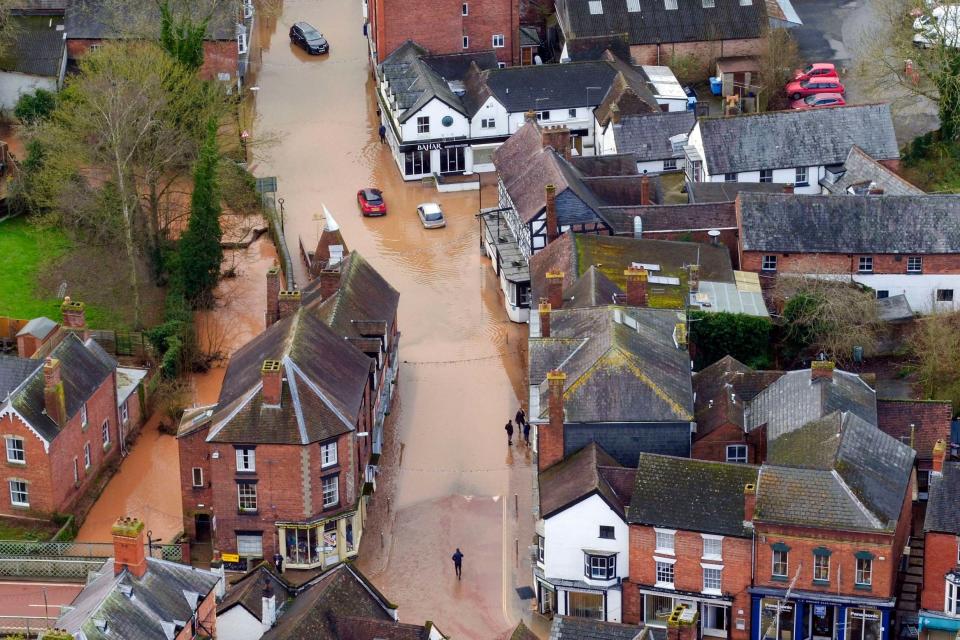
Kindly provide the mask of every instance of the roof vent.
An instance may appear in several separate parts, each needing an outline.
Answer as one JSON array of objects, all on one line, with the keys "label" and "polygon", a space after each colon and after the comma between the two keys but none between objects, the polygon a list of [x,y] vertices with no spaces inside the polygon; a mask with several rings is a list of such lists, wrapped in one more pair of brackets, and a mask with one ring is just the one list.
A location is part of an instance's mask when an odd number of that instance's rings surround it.
[{"label": "roof vent", "polygon": [[128,584],[119,584],[118,589],[121,593],[131,599],[133,598],[133,593],[132,586]]},{"label": "roof vent", "polygon": [[588,0],[589,13],[592,15],[599,15],[603,14],[602,0]]},{"label": "roof vent", "polygon": [[664,0],[665,10],[678,10],[678,5],[677,0]]}]

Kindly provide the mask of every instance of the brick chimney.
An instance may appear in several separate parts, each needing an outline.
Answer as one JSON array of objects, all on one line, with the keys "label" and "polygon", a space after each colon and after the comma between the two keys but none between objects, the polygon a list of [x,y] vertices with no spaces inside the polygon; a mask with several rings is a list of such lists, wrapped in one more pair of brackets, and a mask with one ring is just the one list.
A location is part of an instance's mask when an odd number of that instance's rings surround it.
[{"label": "brick chimney", "polygon": [[549,371],[547,375],[548,389],[548,409],[549,423],[538,425],[537,437],[538,457],[538,470],[543,470],[563,459],[564,455],[564,419],[563,396],[566,375],[563,371]]},{"label": "brick chimney", "polygon": [[932,471],[935,473],[942,473],[947,451],[947,445],[944,439],[938,439],[933,447],[932,458]]},{"label": "brick chimney", "polygon": [[279,292],[278,298],[279,304],[279,320],[291,316],[301,305],[301,292],[298,290],[285,290]]},{"label": "brick chimney", "polygon": [[626,278],[626,305],[641,307],[647,306],[647,288],[648,274],[646,269],[631,268],[625,269],[624,274]]},{"label": "brick chimney", "polygon": [[667,640],[696,640],[698,625],[698,619],[699,615],[696,609],[692,608],[685,604],[678,604],[668,618],[667,634],[666,635]]},{"label": "brick chimney", "polygon": [[563,286],[564,272],[560,271],[552,270],[547,272],[546,276],[547,284],[547,300],[552,309],[561,309],[563,302]]},{"label": "brick chimney", "polygon": [[548,126],[541,129],[541,139],[542,147],[552,147],[558,154],[563,155],[568,161],[571,157],[571,133],[568,127],[560,126]]},{"label": "brick chimney", "polygon": [[641,180],[641,206],[647,206],[652,203],[650,193],[650,183],[648,175],[643,174]]},{"label": "brick chimney", "polygon": [[66,426],[67,417],[64,388],[61,376],[61,364],[59,360],[51,357],[47,357],[43,366],[44,384],[44,404],[47,415],[61,428]]},{"label": "brick chimney", "polygon": [[322,301],[336,294],[340,286],[340,281],[341,275],[339,267],[332,269],[325,269],[321,271],[319,275],[320,283],[320,294]]},{"label": "brick chimney", "polygon": [[64,300],[61,306],[64,327],[76,330],[85,330],[87,327],[85,316],[85,303],[78,301],[72,301],[68,295]]},{"label": "brick chimney", "polygon": [[545,209],[546,225],[547,243],[554,242],[559,236],[559,228],[556,209],[556,186],[548,183],[545,187]]},{"label": "brick chimney", "polygon": [[782,192],[785,194],[793,194],[795,189],[795,187],[793,183],[785,183],[782,188]]},{"label": "brick chimney", "polygon": [[268,328],[279,319],[279,293],[281,288],[280,277],[280,267],[275,263],[266,273],[266,308],[265,323]]},{"label": "brick chimney", "polygon": [[141,578],[147,571],[147,561],[145,552],[144,531],[144,523],[136,518],[122,517],[112,526],[112,534],[114,549],[114,565],[115,575],[119,574],[126,568],[135,578]]},{"label": "brick chimney", "polygon": [[689,269],[688,285],[690,293],[696,293],[699,291],[700,275],[700,265],[694,264],[690,264]]},{"label": "brick chimney", "polygon": [[752,522],[755,514],[756,506],[756,485],[751,483],[744,486],[744,522]]},{"label": "brick chimney", "polygon": [[610,118],[613,124],[620,124],[621,116],[619,108],[617,104],[612,104],[610,107]]},{"label": "brick chimney", "polygon": [[276,360],[265,360],[261,368],[262,384],[262,396],[264,405],[273,406],[279,406],[281,403],[282,385],[282,365],[280,361]]},{"label": "brick chimney", "polygon": [[830,361],[818,361],[820,360],[811,362],[811,380],[814,381],[823,379],[832,381],[834,368],[834,362]]},{"label": "brick chimney", "polygon": [[524,117],[525,122],[536,122],[536,112],[532,109],[525,112]]},{"label": "brick chimney", "polygon": [[550,324],[551,306],[547,298],[541,298],[541,300],[538,308],[540,329],[540,336],[546,338],[550,338]]}]

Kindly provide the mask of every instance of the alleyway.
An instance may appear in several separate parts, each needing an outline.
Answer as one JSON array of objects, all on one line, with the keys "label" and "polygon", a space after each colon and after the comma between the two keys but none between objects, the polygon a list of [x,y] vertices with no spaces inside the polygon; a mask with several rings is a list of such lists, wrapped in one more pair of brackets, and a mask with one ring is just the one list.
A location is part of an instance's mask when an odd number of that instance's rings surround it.
[{"label": "alleyway", "polygon": [[[383,461],[385,479],[374,498],[374,517],[361,546],[361,566],[399,607],[402,621],[433,620],[443,632],[462,638],[491,639],[503,634],[519,620],[520,602],[513,588],[518,554],[523,568],[531,532],[529,452],[516,445],[509,451],[502,425],[516,410],[521,387],[523,330],[506,319],[489,266],[480,258],[477,221],[479,193],[441,194],[418,183],[404,184],[389,154],[379,143],[359,0],[288,0],[276,26],[261,21],[262,62],[256,82],[259,119],[253,137],[278,136],[279,143],[259,153],[253,168],[257,176],[277,175],[284,204],[286,237],[296,261],[298,236],[311,249],[322,223],[322,203],[335,215],[351,251],[360,251],[400,292],[401,363],[398,401],[389,423],[395,430],[396,449]],[[310,57],[290,46],[287,35],[291,23],[305,19],[322,31],[331,43],[330,56]],[[356,190],[373,185],[384,190],[390,214],[385,218],[363,219],[356,208]],[[417,219],[414,206],[423,201],[441,201],[449,221],[446,229],[425,232]],[[456,583],[450,556],[458,545],[465,553],[463,581]],[[514,494],[518,494],[524,534],[516,533]],[[485,204],[494,200],[489,189],[482,196]]]}]

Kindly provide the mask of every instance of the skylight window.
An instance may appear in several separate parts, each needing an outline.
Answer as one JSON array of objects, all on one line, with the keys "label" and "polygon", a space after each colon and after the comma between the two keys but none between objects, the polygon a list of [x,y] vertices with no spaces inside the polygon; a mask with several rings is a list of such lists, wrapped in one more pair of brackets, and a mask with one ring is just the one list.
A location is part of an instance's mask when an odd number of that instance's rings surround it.
[{"label": "skylight window", "polygon": [[641,12],[640,0],[627,0],[626,4],[628,12],[637,13]]},{"label": "skylight window", "polygon": [[702,0],[702,4],[703,8],[714,8],[715,6],[715,0]]},{"label": "skylight window", "polygon": [[603,14],[602,0],[589,0],[588,3],[589,11],[591,15],[598,15]]},{"label": "skylight window", "polygon": [[664,0],[665,10],[677,10],[678,8],[677,0]]}]

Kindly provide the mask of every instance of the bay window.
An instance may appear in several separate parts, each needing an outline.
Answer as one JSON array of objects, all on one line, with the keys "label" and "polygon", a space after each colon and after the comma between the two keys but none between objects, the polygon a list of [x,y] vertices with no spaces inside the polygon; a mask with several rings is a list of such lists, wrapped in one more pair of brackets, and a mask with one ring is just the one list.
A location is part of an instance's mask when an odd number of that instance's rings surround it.
[{"label": "bay window", "polygon": [[589,579],[602,580],[613,580],[616,576],[616,553],[606,554],[593,553],[584,551],[584,567],[585,577]]}]

